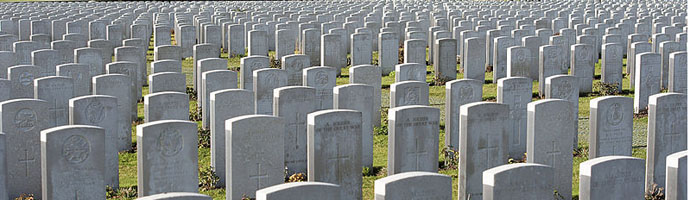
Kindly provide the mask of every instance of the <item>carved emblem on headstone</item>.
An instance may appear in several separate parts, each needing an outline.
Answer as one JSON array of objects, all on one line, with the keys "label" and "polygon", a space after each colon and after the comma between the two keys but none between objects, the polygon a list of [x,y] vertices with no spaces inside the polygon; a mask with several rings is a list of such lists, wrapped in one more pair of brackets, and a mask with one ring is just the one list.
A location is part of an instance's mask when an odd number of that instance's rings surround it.
[{"label": "carved emblem on headstone", "polygon": [[105,117],[104,106],[98,101],[92,101],[91,100],[85,109],[85,114],[90,123],[95,124],[102,122],[102,121]]},{"label": "carved emblem on headstone", "polygon": [[609,125],[616,126],[620,124],[623,119],[622,107],[621,106],[619,103],[613,103],[609,108],[607,114],[607,122]]},{"label": "carved emblem on headstone", "polygon": [[328,84],[329,78],[327,73],[323,71],[318,71],[315,76],[315,81],[318,87],[319,86],[324,86]]},{"label": "carved emblem on headstone", "polygon": [[27,72],[22,72],[20,75],[19,80],[22,85],[26,86],[32,84],[33,84],[34,76],[34,74]]},{"label": "carved emblem on headstone", "polygon": [[419,100],[419,88],[417,87],[413,87],[411,88],[407,88],[403,101],[403,104],[401,105],[411,105],[416,104]]},{"label": "carved emblem on headstone", "polygon": [[17,129],[18,130],[24,132],[32,130],[35,127],[37,119],[36,113],[31,109],[27,108],[26,108],[19,110],[15,116],[15,118],[14,123]]},{"label": "carved emblem on headstone", "polygon": [[63,144],[62,152],[62,156],[69,162],[75,164],[80,163],[84,161],[89,157],[90,149],[90,145],[87,139],[80,135],[73,135],[68,137]]},{"label": "carved emblem on headstone", "polygon": [[158,139],[158,148],[162,155],[167,156],[173,156],[180,152],[183,148],[183,138],[181,134],[180,134],[178,130],[170,128],[168,128],[161,132],[161,133]]}]

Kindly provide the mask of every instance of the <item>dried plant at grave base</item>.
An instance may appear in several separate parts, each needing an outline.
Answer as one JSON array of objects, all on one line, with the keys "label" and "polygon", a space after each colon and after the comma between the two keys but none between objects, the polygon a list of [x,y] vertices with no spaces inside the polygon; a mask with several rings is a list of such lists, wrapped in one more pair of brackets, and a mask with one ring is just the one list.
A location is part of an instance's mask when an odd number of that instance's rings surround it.
[{"label": "dried plant at grave base", "polygon": [[553,195],[554,199],[557,200],[565,200],[565,197],[564,196],[560,194],[558,190],[554,190]]},{"label": "dried plant at grave base", "polygon": [[34,195],[32,194],[26,194],[22,193],[19,197],[13,199],[16,200],[34,200]]},{"label": "dried plant at grave base", "polygon": [[493,72],[493,65],[487,65],[485,68],[485,72]]},{"label": "dried plant at grave base", "polygon": [[352,66],[352,61],[351,57],[347,57],[346,60],[346,66]]},{"label": "dried plant at grave base", "polygon": [[642,109],[637,112],[639,113],[634,113],[633,116],[634,119],[637,119],[642,118],[648,116],[648,110],[646,109]]},{"label": "dried plant at grave base", "polygon": [[195,108],[197,109],[191,111],[189,115],[189,120],[192,121],[201,121],[202,119],[202,111],[200,107]]},{"label": "dried plant at grave base", "polygon": [[399,50],[398,53],[398,64],[402,64],[405,63],[404,60],[404,50]]},{"label": "dried plant at grave base", "polygon": [[586,159],[588,159],[589,153],[589,148],[587,147],[578,147],[578,148],[573,150],[573,157],[582,157]]},{"label": "dried plant at grave base", "polygon": [[434,76],[433,81],[432,79],[433,83],[433,86],[444,86],[447,81],[451,81],[450,80],[443,78],[439,78],[441,77]]},{"label": "dried plant at grave base", "polygon": [[290,175],[287,181],[288,182],[305,182],[307,179],[306,175],[303,173],[298,173]]},{"label": "dried plant at grave base", "polygon": [[198,128],[198,147],[201,148],[210,148],[210,130],[205,130],[201,128]]},{"label": "dried plant at grave base", "polygon": [[117,196],[117,190],[116,190],[111,187],[107,185],[106,186],[106,198],[110,199],[111,198],[115,198],[113,197]]},{"label": "dried plant at grave base", "polygon": [[197,91],[192,87],[187,87],[186,90],[186,94],[190,95],[189,96],[189,100],[192,101],[196,101],[197,99]]},{"label": "dried plant at grave base", "polygon": [[275,68],[279,69],[281,68],[281,64],[279,59],[276,59],[275,55],[274,55],[270,57],[270,63],[269,61],[270,67],[271,68]]},{"label": "dried plant at grave base", "polygon": [[645,192],[645,200],[661,200],[665,199],[665,196],[663,190],[665,189],[662,187],[658,187],[658,186],[655,182],[650,189],[646,191]]},{"label": "dried plant at grave base", "polygon": [[509,164],[522,163],[526,163],[527,154],[525,153],[524,153],[521,159],[519,159],[509,158],[508,161]]},{"label": "dried plant at grave base", "polygon": [[215,170],[210,165],[199,170],[199,190],[202,191],[207,191],[218,188],[217,187],[217,183],[219,182],[220,178],[220,177],[216,175]]},{"label": "dried plant at grave base", "polygon": [[241,200],[255,200],[255,198],[250,198],[248,195],[244,194],[243,193]]},{"label": "dried plant at grave base", "polygon": [[129,199],[136,198],[137,196],[137,188],[136,186],[128,187],[122,187],[118,189],[114,189],[107,186],[106,187],[106,197],[109,199]]},{"label": "dried plant at grave base", "polygon": [[395,71],[391,71],[388,75],[390,77],[395,77]]},{"label": "dried plant at grave base", "polygon": [[377,66],[379,65],[379,61],[378,58],[374,58],[372,61],[372,65]]},{"label": "dried plant at grave base", "polygon": [[603,96],[610,95],[614,95],[619,94],[618,88],[619,84],[617,83],[610,83],[598,82],[593,85],[595,91],[598,91],[598,94]]},{"label": "dried plant at grave base", "polygon": [[443,168],[444,170],[457,169],[458,165],[459,157],[459,152],[450,148],[446,147],[444,147],[442,151],[443,153],[444,161]]}]

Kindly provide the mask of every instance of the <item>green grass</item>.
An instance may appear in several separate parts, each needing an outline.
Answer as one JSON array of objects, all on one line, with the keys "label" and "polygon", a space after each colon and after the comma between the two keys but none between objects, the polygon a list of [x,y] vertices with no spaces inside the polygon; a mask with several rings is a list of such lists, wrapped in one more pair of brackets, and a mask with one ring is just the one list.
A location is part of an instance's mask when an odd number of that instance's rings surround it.
[{"label": "green grass", "polygon": [[[131,187],[137,185],[136,162],[136,153],[120,152],[120,187]],[[580,95],[578,114],[580,119],[579,130],[580,148],[588,148],[587,140],[589,129],[588,119],[589,115],[589,101],[598,96],[595,90],[594,93]],[[646,136],[647,116],[633,119],[634,134],[633,139],[633,156],[644,159],[646,155]],[[373,164],[375,168],[385,168],[387,163],[387,135],[374,135],[374,160]],[[445,86],[429,86],[430,105],[439,108],[441,112],[441,126],[445,125],[444,118]],[[374,199],[374,181],[385,176],[384,172],[373,176],[363,176],[363,199]],[[492,73],[487,71],[485,79],[488,83],[483,85],[483,91],[482,100],[494,101],[496,97],[496,84],[490,83],[492,79]],[[577,196],[579,189],[579,164],[587,160],[587,155],[573,157],[573,196]],[[394,83],[394,76],[383,76],[382,81],[382,107],[389,107],[389,86]],[[191,87],[193,58],[187,58],[182,61],[183,73],[187,75],[187,85]],[[199,162],[200,168],[210,166],[210,153],[208,148],[199,148]],[[456,169],[440,170],[439,173],[449,175],[453,180],[453,199],[457,199],[457,181],[458,175]],[[225,188],[214,189],[214,190],[200,192],[211,196],[215,199],[225,199]],[[229,68],[233,70],[239,70],[240,57],[229,58],[225,52],[221,57],[227,59]],[[337,78],[337,85],[349,84],[347,67],[342,72],[342,77]],[[632,93],[628,87],[629,79],[626,75],[623,80],[624,96],[632,97]],[[444,145],[444,133],[442,127],[439,136],[439,151]],[[138,117],[143,120],[143,104],[139,102]],[[597,62],[595,72],[597,78],[601,74],[600,64]],[[147,65],[152,61],[152,48],[147,54]],[[433,73],[427,73],[427,83],[433,83]],[[533,93],[538,95],[538,83],[533,81]],[[196,109],[196,101],[190,101],[190,111]],[[132,139],[136,144],[135,129],[133,125]],[[144,86],[143,95],[148,94],[148,88]],[[433,71],[433,66],[426,66],[429,72]],[[458,72],[457,77],[462,78],[463,74]],[[439,158],[444,159],[440,151]],[[373,58],[377,57],[376,51]]]}]

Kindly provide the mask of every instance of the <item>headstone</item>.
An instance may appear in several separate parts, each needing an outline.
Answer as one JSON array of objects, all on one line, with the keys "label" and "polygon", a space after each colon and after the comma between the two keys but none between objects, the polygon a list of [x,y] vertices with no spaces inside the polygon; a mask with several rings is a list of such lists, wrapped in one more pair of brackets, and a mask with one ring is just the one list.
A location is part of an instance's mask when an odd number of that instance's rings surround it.
[{"label": "headstone", "polygon": [[201,95],[204,95],[200,100],[205,102],[201,105],[202,120],[202,128],[208,129],[210,124],[210,94],[216,91],[226,89],[236,89],[238,84],[237,83],[237,73],[226,69],[219,70],[214,70],[203,72],[201,80],[202,80]]},{"label": "headstone", "polygon": [[355,33],[350,36],[351,44],[351,66],[364,65],[370,65],[372,61],[373,48],[372,47],[372,34],[368,33]]},{"label": "headstone", "polygon": [[262,30],[253,30],[248,32],[248,40],[247,38],[248,44],[247,42],[248,55],[251,56],[257,55],[258,56],[268,56],[268,43],[267,32]]},{"label": "headstone", "polygon": [[195,72],[196,70],[196,76],[195,80],[197,81],[196,86],[196,90],[198,94],[198,98],[197,105],[202,106],[209,101],[204,98],[207,98],[206,94],[203,89],[203,82],[202,77],[203,73],[210,71],[217,70],[228,70],[228,63],[226,59],[216,58],[206,58],[197,61],[196,67]]},{"label": "headstone", "polygon": [[532,53],[527,47],[514,46],[507,49],[507,77],[515,77],[519,76],[524,77],[530,77],[530,65],[529,67],[531,54]]},{"label": "headstone", "polygon": [[253,92],[248,90],[236,89],[226,89],[224,90],[220,90],[210,93],[209,113],[210,119],[210,134],[211,146],[210,150],[211,158],[211,164],[219,178],[218,186],[225,186],[226,182],[226,159],[225,142],[226,138],[225,133],[225,121],[234,117],[245,115],[249,115],[254,113],[254,107]]},{"label": "headstone", "polygon": [[[434,67],[435,77],[440,80],[446,80],[448,81],[457,79],[457,56],[456,47],[457,43],[455,39],[446,38],[435,41],[434,46],[435,50],[434,59]],[[465,68],[466,79],[467,78],[483,81],[483,74],[483,70],[480,74],[479,70],[478,68],[475,72],[473,68]],[[480,75],[481,74],[482,78],[480,79],[474,78]],[[478,73],[471,73],[476,72]]]},{"label": "headstone", "polygon": [[426,67],[424,64],[416,63],[403,63],[405,64],[400,64],[396,65],[395,70],[395,82],[410,81],[415,81],[426,82]]},{"label": "headstone", "polygon": [[616,84],[617,86],[617,90],[620,92],[622,88],[622,54],[621,45],[616,43],[602,44],[602,50],[601,73],[601,83]]},{"label": "headstone", "polygon": [[669,57],[669,83],[668,87],[671,92],[683,93],[687,94],[687,52],[683,51],[684,52],[679,52],[671,53]]},{"label": "headstone", "polygon": [[666,182],[665,195],[666,199],[673,200],[678,200],[687,199],[687,168],[688,164],[687,161],[688,151],[680,151],[667,156],[666,161]]},{"label": "headstone", "polygon": [[253,71],[259,70],[265,68],[270,68],[269,61],[269,57],[263,56],[248,56],[240,59],[240,88],[248,90],[254,90],[253,79]]},{"label": "headstone", "polygon": [[390,85],[390,108],[409,105],[429,105],[429,86],[425,82],[413,81],[404,81],[402,82],[398,82]]},{"label": "headstone", "polygon": [[88,41],[88,47],[100,49],[101,54],[102,54],[101,58],[103,59],[103,64],[105,65],[111,62],[114,54],[114,45],[110,42],[106,40],[102,39],[98,39],[96,40],[92,40]]},{"label": "headstone", "polygon": [[80,48],[74,50],[74,63],[80,63],[88,65],[89,67],[90,76],[100,75],[105,73],[105,64],[102,57],[101,49],[86,47]]},{"label": "headstone", "polygon": [[74,48],[75,50],[77,45],[75,41],[64,40],[59,40],[51,42],[51,46],[53,50],[57,50],[61,57],[62,61],[62,63],[73,63],[74,61]]},{"label": "headstone", "polygon": [[58,51],[54,50],[46,49],[41,49],[43,50],[38,50],[31,53],[32,60],[31,64],[41,68],[41,77],[51,76],[55,76],[56,74],[55,70],[57,65],[62,64],[62,60],[59,56]]},{"label": "headstone", "polygon": [[[482,101],[482,87],[483,83],[480,81],[472,79],[460,79],[455,81],[446,82],[445,97],[445,108],[445,123],[445,142],[446,146],[453,150],[458,150],[459,134],[460,124],[459,120],[460,112],[460,106],[470,103]],[[441,62],[441,60],[437,60],[437,62]]]},{"label": "headstone", "polygon": [[64,125],[68,125],[69,119],[68,105],[69,99],[74,98],[73,91],[74,88],[73,81],[70,77],[52,76],[40,78],[34,80],[34,98],[46,101],[49,105],[48,110],[50,119],[48,127],[55,127]]},{"label": "headstone", "polygon": [[307,170],[307,139],[307,114],[317,111],[318,107],[316,96],[316,91],[314,88],[302,86],[289,86],[274,89],[272,93],[273,103],[273,115],[284,119],[285,125],[284,130],[286,131],[284,138],[285,165],[287,169],[288,176],[298,173],[306,174]]},{"label": "headstone", "polygon": [[[670,54],[679,51],[681,45],[677,42],[671,41],[667,41],[665,42],[661,42],[659,45],[659,52],[657,53],[660,53],[662,57],[662,68],[661,75],[662,83],[661,87],[664,88],[668,88],[668,84],[670,76],[669,75],[669,64],[670,64],[669,60]],[[687,44],[682,44],[685,45]]]},{"label": "headstone", "polygon": [[105,138],[104,129],[95,126],[77,125],[71,125],[67,126],[61,126],[41,131],[41,166],[43,199],[78,199],[82,198],[91,199],[102,199],[106,197],[104,185],[105,185],[105,162],[103,158],[105,151],[104,145],[106,144]]},{"label": "headstone", "polygon": [[197,126],[194,122],[179,120],[159,120],[159,121],[144,123],[136,127],[137,135],[137,175],[138,195],[139,197],[170,192],[198,192],[198,149]]},{"label": "headstone", "polygon": [[48,110],[49,106],[48,102],[36,99],[15,99],[0,102],[0,113],[2,121],[0,125],[0,132],[4,133],[5,139],[4,154],[6,170],[6,183],[12,183],[6,185],[8,198],[16,198],[23,194],[34,194],[34,198],[41,198],[42,178],[41,170],[40,131],[49,127],[50,121],[50,116],[40,111]]},{"label": "headstone", "polygon": [[361,112],[350,110],[337,110],[326,110],[309,113],[307,121],[308,125],[307,138],[307,150],[308,172],[307,177],[309,182],[316,181],[337,184],[341,186],[340,195],[342,199],[362,199],[362,170],[361,155],[362,143],[361,132],[362,116]]},{"label": "headstone", "polygon": [[[136,78],[137,74],[136,75],[138,68],[137,63],[126,61],[118,61],[116,62],[110,63],[106,66],[106,70],[108,74],[121,74],[129,77],[130,87],[127,88],[132,92],[130,99],[129,107],[131,108],[131,112],[132,119],[137,119],[138,108],[137,103],[140,99],[139,97],[142,93],[142,89],[141,85]],[[149,85],[149,93],[151,89]]]},{"label": "headstone", "polygon": [[510,110],[508,123],[509,131],[509,157],[516,159],[520,159],[524,157],[526,152],[527,119],[527,104],[532,101],[532,80],[526,77],[511,77],[507,78],[498,79],[497,90],[497,102],[500,103],[507,104]]},{"label": "headstone", "polygon": [[159,92],[144,96],[144,122],[151,122],[163,120],[189,120],[189,101],[188,94],[183,93],[179,92]]},{"label": "headstone", "polygon": [[481,37],[472,37],[474,38],[465,39],[463,48],[464,52],[463,56],[464,60],[463,66],[464,70],[464,78],[478,80],[484,83],[485,77],[485,70],[486,72],[485,61],[485,41],[483,41]]},{"label": "headstone", "polygon": [[336,69],[332,67],[320,66],[312,67],[306,68],[302,70],[302,75],[303,85],[311,87],[316,88],[317,110],[333,109],[333,89],[336,85]]},{"label": "headstone", "polygon": [[633,124],[633,99],[628,97],[616,96],[604,96],[590,100],[590,107],[589,128],[590,132],[589,137],[589,158],[596,158],[604,156],[610,156],[614,155],[623,156],[632,156]]},{"label": "headstone", "polygon": [[399,46],[398,42],[399,40],[397,33],[387,32],[380,33],[378,38],[379,42],[378,55],[378,65],[381,69],[381,74],[386,75],[390,73],[390,72],[394,70],[394,66],[398,64],[399,52],[398,54]]},{"label": "headstone", "polygon": [[193,55],[194,59],[193,70],[193,85],[195,89],[195,90],[199,91],[201,86],[200,79],[203,72],[199,72],[199,67],[198,65],[201,60],[209,58],[219,58],[220,54],[220,49],[216,48],[213,44],[203,43],[205,44],[200,44],[194,45]]},{"label": "headstone", "polygon": [[510,37],[506,36],[502,36],[494,39],[493,55],[492,65],[493,71],[493,83],[497,83],[499,79],[507,77],[507,58],[508,60],[507,49],[514,45],[514,39]]},{"label": "headstone", "polygon": [[573,124],[575,115],[572,113],[577,113],[577,109],[570,104],[572,103],[561,99],[545,99],[528,103],[527,108],[528,112],[527,143],[527,163],[534,163],[547,165],[553,167],[554,172],[552,190],[565,199],[571,199],[573,160],[573,141],[567,138],[573,138],[577,130]]},{"label": "headstone", "polygon": [[604,157],[593,158],[580,164],[580,179],[579,184],[580,192],[579,196],[583,199],[641,199],[645,196],[644,183],[644,176],[645,162],[643,159],[626,156],[602,156]]},{"label": "headstone", "polygon": [[274,89],[282,87],[287,85],[287,73],[285,70],[270,68],[257,70],[253,72],[253,81],[255,97],[254,99],[256,103],[255,112],[257,114],[262,114],[269,115],[273,113],[273,93]]},{"label": "headstone", "polygon": [[18,65],[26,65],[31,64],[31,52],[35,51],[40,49],[39,44],[39,43],[32,41],[19,41],[14,43],[13,44],[13,50],[16,56],[17,60],[16,60]]},{"label": "headstone", "polygon": [[658,187],[665,187],[665,171],[666,157],[671,154],[677,152],[687,149],[687,113],[687,99],[686,95],[678,93],[661,93],[649,97],[648,122],[647,138],[648,144],[647,148],[646,163],[645,191],[649,191],[654,183]]},{"label": "headstone", "polygon": [[325,199],[336,200],[340,200],[340,185],[320,182],[293,182],[291,183],[285,183],[265,188],[257,191],[256,194],[256,200],[289,200],[293,199],[314,200]]},{"label": "headstone", "polygon": [[303,81],[302,80],[302,70],[311,66],[309,59],[309,56],[300,54],[293,54],[291,55],[287,55],[282,57],[281,64],[281,68],[287,72],[288,76],[288,80],[287,85],[292,86],[297,86],[302,85]]},{"label": "headstone", "polygon": [[397,199],[452,199],[452,178],[449,176],[437,173],[427,172],[406,172],[385,177],[375,181],[374,200]]},{"label": "headstone", "polygon": [[[358,83],[370,85],[374,88],[374,112],[379,113],[381,106],[381,95],[382,79],[380,75],[382,68],[371,65],[361,65],[349,68],[349,83]],[[380,126],[380,114],[375,114],[376,118],[372,119],[373,121],[373,125],[376,127]]]},{"label": "headstone", "polygon": [[235,24],[228,26],[228,34],[229,32],[228,41],[228,46],[229,44],[228,51],[229,57],[240,55],[246,55],[245,53],[244,36],[244,28],[242,25],[238,24]]},{"label": "headstone", "polygon": [[[579,103],[578,86],[577,88],[578,80],[576,77],[568,75],[556,75],[546,78],[545,93],[546,91],[545,98],[562,99],[570,102],[575,112],[569,112],[573,115],[572,120],[572,126],[575,127],[575,130],[578,130],[578,117]],[[573,134],[573,148],[577,148],[578,142],[578,138],[577,134]]]},{"label": "headstone", "polygon": [[275,32],[275,36],[277,39],[274,44],[276,48],[275,55],[276,60],[282,60],[284,56],[290,55],[295,53],[295,45],[296,43],[293,31],[289,29],[282,29],[280,30],[276,30]]},{"label": "headstone", "polygon": [[177,44],[182,47],[182,57],[185,58],[193,56],[193,46],[195,46],[196,39],[194,34],[195,30],[195,26],[186,25],[184,25],[179,27],[180,36],[178,39],[176,36],[176,40],[178,40]]},{"label": "headstone", "polygon": [[117,136],[118,139],[116,143],[119,151],[132,149],[132,130],[131,126],[133,120],[131,106],[132,98],[131,89],[131,80],[128,76],[119,74],[106,74],[92,77],[91,82],[93,86],[93,95],[109,95],[117,98],[118,127]]},{"label": "headstone", "polygon": [[347,53],[342,51],[342,45],[345,45],[341,41],[340,35],[334,34],[325,34],[321,36],[321,45],[320,47],[321,51],[320,62],[322,66],[326,66],[335,68],[337,75],[340,75],[341,69],[347,66],[346,57]]},{"label": "headstone", "polygon": [[571,74],[579,79],[579,93],[588,93],[592,92],[592,88],[593,76],[595,68],[593,58],[594,51],[594,47],[590,45],[586,44],[577,44],[571,46],[571,55],[570,66],[572,67]]},{"label": "headstone", "polygon": [[459,199],[482,199],[483,193],[481,181],[483,171],[503,164],[507,161],[508,151],[508,130],[507,123],[509,111],[508,105],[489,102],[477,102],[464,105],[460,107],[460,135],[459,140],[458,193]]},{"label": "headstone", "polygon": [[0,78],[0,102],[2,102],[10,99],[11,95],[11,84],[10,80]]},{"label": "headstone", "polygon": [[34,88],[33,84],[35,79],[39,78],[41,69],[39,67],[31,65],[17,65],[7,69],[8,77],[11,82],[11,92],[10,99],[27,98],[34,98]]},{"label": "headstone", "polygon": [[648,52],[646,53],[642,53],[635,56],[636,63],[635,74],[638,74],[635,77],[634,104],[634,112],[637,113],[647,110],[649,97],[660,92],[661,78],[660,79],[661,69],[661,54]]},{"label": "headstone", "polygon": [[415,63],[420,64],[425,66],[426,64],[426,43],[424,40],[418,39],[409,39],[405,41],[403,51],[404,49],[404,63],[408,64],[409,63]]},{"label": "headstone", "polygon": [[309,56],[310,61],[313,65],[317,65],[321,64],[321,54],[320,56],[321,47],[320,30],[316,29],[305,29],[302,33],[302,38],[300,47],[301,47],[300,51],[301,53]]},{"label": "headstone", "polygon": [[176,45],[159,45],[161,46],[156,46],[154,49],[154,61],[165,60],[169,59],[172,60],[180,60],[182,57],[182,49],[180,46]]},{"label": "headstone", "polygon": [[105,184],[113,188],[119,188],[119,178],[118,139],[119,123],[117,105],[117,98],[112,96],[100,95],[88,95],[69,99],[69,125],[88,125],[102,128],[104,131],[105,145],[100,145],[104,150],[104,175],[103,175]]},{"label": "headstone", "polygon": [[263,115],[246,115],[229,119],[225,122],[226,134],[225,142],[226,166],[226,193],[230,199],[240,199],[246,197],[250,198],[255,197],[255,192],[263,188],[284,183],[285,170],[284,165],[284,122],[282,118],[278,117]]},{"label": "headstone", "polygon": [[182,73],[182,68],[181,61],[175,60],[159,60],[151,63],[151,67],[150,72],[152,74],[163,72],[175,72]]},{"label": "headstone", "polygon": [[440,109],[428,106],[411,105],[407,106],[399,106],[389,110],[389,126],[388,165],[387,167],[389,175],[405,172],[417,171],[436,172],[438,171],[438,140]]},{"label": "headstone", "polygon": [[180,73],[176,72],[160,72],[162,73],[157,73],[149,75],[148,78],[149,85],[148,90],[149,88],[148,94],[151,94],[159,92],[177,92],[186,93],[186,78],[185,74]]},{"label": "headstone", "polygon": [[[564,74],[568,74],[569,67],[567,57],[568,53],[562,46],[558,45],[546,45],[539,48],[539,90],[541,95],[543,96],[545,92],[544,91],[545,78],[555,75]],[[576,85],[579,94],[579,79]]]},{"label": "headstone", "polygon": [[8,68],[16,65],[16,57],[13,51],[0,51],[0,78],[6,79],[10,78],[8,76]]},{"label": "headstone", "polygon": [[[510,199],[518,197],[528,199],[553,199],[554,195],[552,187],[553,183],[554,168],[546,165],[530,163],[517,163],[515,164],[505,164],[487,170],[483,172],[483,178],[482,182],[484,189],[483,195],[484,199]],[[525,186],[526,182],[531,185]]]}]

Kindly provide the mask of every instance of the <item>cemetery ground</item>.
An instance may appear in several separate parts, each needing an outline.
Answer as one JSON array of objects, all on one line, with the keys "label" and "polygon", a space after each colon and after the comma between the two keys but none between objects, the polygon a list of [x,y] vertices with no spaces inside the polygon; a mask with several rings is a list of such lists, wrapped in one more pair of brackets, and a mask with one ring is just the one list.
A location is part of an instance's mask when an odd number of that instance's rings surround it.
[{"label": "cemetery ground", "polygon": [[[393,71],[391,74],[382,77],[381,100],[382,104],[381,117],[382,126],[374,129],[374,154],[373,169],[363,169],[363,183],[362,187],[363,199],[374,199],[374,181],[386,176],[387,152],[387,114],[389,102],[390,85],[395,82],[395,76]],[[579,164],[588,160],[589,112],[589,101],[594,98],[607,95],[603,88],[597,86],[600,81],[601,67],[600,62],[595,65],[595,76],[593,92],[588,94],[580,94],[579,100],[578,123],[578,134],[579,140],[578,149],[573,151],[573,179],[572,186],[573,199],[577,199],[579,179]],[[433,67],[428,64],[426,82],[430,84],[429,93],[430,105],[439,108],[441,113],[439,140],[439,173],[453,177],[453,199],[457,199],[458,182],[457,157],[451,156],[454,152],[447,152],[444,148],[444,112],[445,84],[435,84],[433,78]],[[108,199],[136,199],[137,174],[136,141],[136,125],[143,123],[144,113],[142,100],[138,104],[138,121],[132,124],[132,130],[133,150],[119,153],[119,171],[120,187],[118,191],[108,190]],[[213,181],[213,175],[210,171],[210,132],[199,129],[199,169],[200,193],[209,195],[216,199],[225,199],[225,188],[209,188]],[[647,135],[647,115],[635,115],[633,122],[633,157],[645,159]],[[492,83],[492,72],[486,72],[482,98],[483,101],[496,101],[497,84]],[[190,56],[182,61],[183,72],[186,76],[188,89],[191,85],[193,60]],[[190,119],[196,121],[201,128],[201,120],[196,104],[196,97],[190,97]],[[228,53],[222,53],[221,58],[227,59],[229,68],[238,72],[241,58],[237,56],[228,58]],[[633,97],[633,92],[629,86],[629,77],[624,73],[622,93],[616,95]],[[337,85],[348,84],[348,68],[343,68],[341,76],[337,78]],[[533,81],[533,101],[538,100],[538,82]],[[151,44],[147,56],[147,66],[153,61],[153,48]],[[524,158],[511,158],[504,163],[524,162]],[[293,179],[306,181],[306,177],[293,177]],[[373,52],[374,64],[377,60],[377,52]],[[145,96],[148,92],[146,85],[142,91]],[[463,73],[457,73],[457,79],[463,78]],[[272,57],[276,54],[272,51],[268,55]],[[624,58],[623,68],[627,62]]]}]

